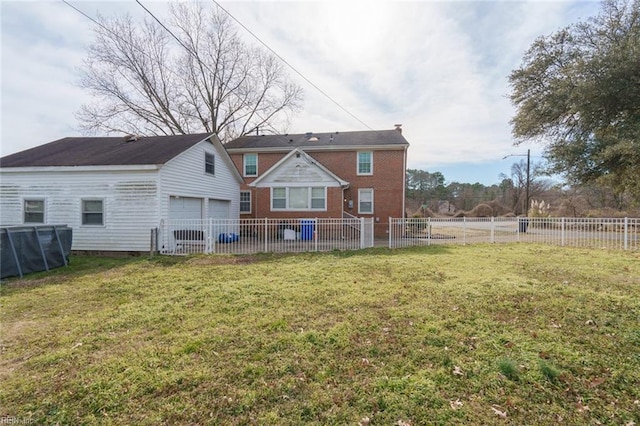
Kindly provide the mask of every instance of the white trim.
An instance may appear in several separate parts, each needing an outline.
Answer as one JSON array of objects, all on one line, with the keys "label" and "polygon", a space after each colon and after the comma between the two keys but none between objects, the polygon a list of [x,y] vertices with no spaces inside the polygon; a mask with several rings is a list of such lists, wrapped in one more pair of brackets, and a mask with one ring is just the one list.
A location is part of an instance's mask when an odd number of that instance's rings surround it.
[{"label": "white trim", "polygon": [[[214,176],[215,176],[216,168],[216,157],[215,153],[211,152],[210,152],[205,149],[204,152],[204,169],[205,175]],[[210,164],[213,166],[213,173],[211,173],[207,171],[207,166]],[[207,156],[211,156],[213,161],[212,163],[207,162]]]},{"label": "white trim", "polygon": [[[252,152],[246,152],[248,153],[243,153],[243,168],[242,173],[244,177],[257,177],[258,175],[258,153]],[[246,167],[247,165],[246,160],[246,156],[249,155],[255,155],[255,160],[256,160],[255,164],[256,170],[255,174],[247,174],[246,171]]]},{"label": "white trim", "polygon": [[[311,186],[307,185],[305,186],[275,186],[270,188],[270,199],[269,201],[270,211],[277,212],[306,211],[313,211],[318,212],[327,211],[327,203],[328,205],[327,195],[328,191],[326,186]],[[289,205],[290,196],[289,193],[291,188],[308,188],[307,197],[307,202],[308,208],[292,208],[288,207]],[[324,191],[324,208],[311,208],[312,200],[312,193],[314,188],[322,188]],[[273,195],[274,189],[279,189],[281,188],[285,189],[285,208],[273,208]]]},{"label": "white trim", "polygon": [[[260,187],[258,185],[283,164],[292,156],[298,154],[302,156],[315,166],[337,182],[339,186],[348,186],[350,183],[341,179],[327,168],[323,165],[311,157],[305,152],[299,148],[295,148],[286,155],[259,177],[247,185],[251,187]],[[288,186],[295,186],[295,184],[288,184]],[[305,184],[300,186],[310,186]]]},{"label": "white trim", "polygon": [[[358,191],[358,214],[369,214],[373,215],[375,210],[374,203],[374,188],[359,188]],[[370,192],[371,196],[371,211],[366,211],[366,212],[361,210],[361,193],[366,192],[364,191]]]},{"label": "white trim", "polygon": [[[24,225],[28,225],[47,224],[47,207],[46,198],[42,197],[22,197],[22,222]],[[42,210],[43,222],[25,222],[26,208],[26,201],[42,201],[43,205],[43,212]]]},{"label": "white trim", "polygon": [[[373,174],[373,168],[374,158],[373,151],[357,151],[356,154],[356,174],[359,176],[372,176]],[[370,171],[365,173],[360,171],[360,154],[366,154],[370,154]]]},{"label": "white trim", "polygon": [[230,156],[218,138],[215,134],[211,134],[211,135],[172,158],[165,163],[165,166],[172,162],[176,162],[178,158],[184,155],[191,150],[202,149],[201,144],[207,143],[213,146],[222,158],[222,161],[226,163],[228,170],[230,170],[238,183],[244,183],[244,180]]},{"label": "white trim", "polygon": [[[252,204],[252,191],[250,190],[241,190],[240,192],[239,205],[239,213],[242,214],[251,214],[253,205]],[[249,210],[247,211],[242,209],[241,207],[243,203],[242,196],[243,193],[248,193],[249,195],[249,201],[248,199],[249,205]]]},{"label": "white trim", "polygon": [[[104,198],[90,197],[85,198],[80,198],[80,227],[87,227],[102,228],[106,227],[106,204]],[[85,224],[83,216],[85,212],[84,209],[84,201],[101,201],[102,205],[102,224]]]}]

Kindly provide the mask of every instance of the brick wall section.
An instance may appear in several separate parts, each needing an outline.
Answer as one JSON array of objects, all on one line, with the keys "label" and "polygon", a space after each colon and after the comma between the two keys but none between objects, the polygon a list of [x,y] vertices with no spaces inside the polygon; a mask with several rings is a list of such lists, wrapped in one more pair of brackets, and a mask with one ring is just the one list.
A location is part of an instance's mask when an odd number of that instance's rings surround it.
[{"label": "brick wall section", "polygon": [[[404,150],[374,150],[362,149],[366,151],[373,151],[373,175],[361,176],[357,175],[357,151],[314,151],[310,149],[304,149],[307,153],[339,177],[350,183],[350,187],[344,191],[344,199],[353,201],[353,209],[348,209],[348,201],[344,203],[344,211],[360,217],[374,217],[376,237],[384,237],[388,235],[388,217],[398,218],[403,216],[403,188],[405,176]],[[245,177],[245,182],[240,189],[252,191],[252,214],[240,216],[246,218],[278,217],[287,218],[312,217],[341,217],[343,200],[343,193],[341,188],[329,188],[327,196],[327,212],[270,212],[270,188],[251,188],[246,185],[257,179],[253,177]],[[374,215],[358,214],[358,192],[359,188],[374,188]],[[258,177],[263,174],[288,153],[258,153]],[[238,169],[243,173],[243,154],[232,152],[231,157]]]}]

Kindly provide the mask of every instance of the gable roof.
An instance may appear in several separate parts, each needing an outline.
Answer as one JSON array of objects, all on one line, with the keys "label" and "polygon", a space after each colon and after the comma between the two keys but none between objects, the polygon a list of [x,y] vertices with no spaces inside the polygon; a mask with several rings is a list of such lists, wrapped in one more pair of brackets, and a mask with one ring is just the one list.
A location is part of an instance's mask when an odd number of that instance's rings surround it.
[{"label": "gable roof", "polygon": [[269,148],[290,149],[298,147],[309,149],[316,148],[343,147],[358,147],[391,146],[397,145],[399,149],[409,144],[400,131],[393,129],[391,130],[358,131],[340,132],[273,135],[245,136],[236,139],[225,144],[225,148],[229,151],[238,150],[245,150]]},{"label": "gable roof", "polygon": [[163,164],[195,145],[211,137],[215,138],[215,134],[203,133],[201,134],[141,137],[134,141],[127,141],[127,137],[68,137],[0,158],[0,168],[17,167],[79,166],[128,165],[154,165]]},{"label": "gable roof", "polygon": [[250,187],[262,187],[262,181],[269,181],[274,174],[286,164],[287,164],[294,155],[309,167],[311,167],[317,170],[328,178],[336,181],[337,185],[344,187],[349,186],[349,182],[342,179],[336,175],[319,162],[314,159],[302,150],[298,148],[295,148],[270,168],[258,178],[249,184]]}]

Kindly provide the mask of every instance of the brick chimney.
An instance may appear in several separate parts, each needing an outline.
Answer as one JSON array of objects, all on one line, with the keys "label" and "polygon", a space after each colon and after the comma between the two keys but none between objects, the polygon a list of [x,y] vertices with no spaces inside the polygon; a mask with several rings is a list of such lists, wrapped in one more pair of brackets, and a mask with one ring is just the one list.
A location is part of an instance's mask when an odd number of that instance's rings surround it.
[{"label": "brick chimney", "polygon": [[398,132],[402,133],[402,124],[395,124],[394,127],[395,125],[395,130],[400,131]]}]

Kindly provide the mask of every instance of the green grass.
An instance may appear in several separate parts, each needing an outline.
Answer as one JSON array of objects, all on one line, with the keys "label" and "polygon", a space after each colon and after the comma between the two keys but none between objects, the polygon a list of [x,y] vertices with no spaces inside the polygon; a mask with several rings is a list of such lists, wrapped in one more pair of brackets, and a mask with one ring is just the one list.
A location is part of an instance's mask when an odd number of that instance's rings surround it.
[{"label": "green grass", "polygon": [[0,366],[0,415],[32,420],[34,424],[202,424],[241,425],[357,424],[367,416],[371,425],[420,424],[640,424],[640,253],[521,245],[458,246],[318,254],[132,259],[72,258],[71,267],[4,282],[1,289],[2,356]]}]

